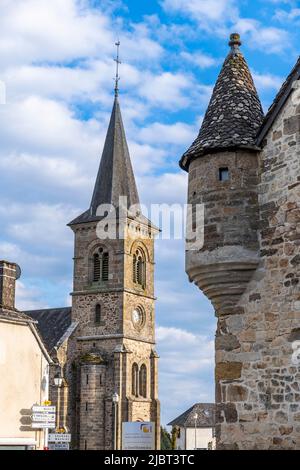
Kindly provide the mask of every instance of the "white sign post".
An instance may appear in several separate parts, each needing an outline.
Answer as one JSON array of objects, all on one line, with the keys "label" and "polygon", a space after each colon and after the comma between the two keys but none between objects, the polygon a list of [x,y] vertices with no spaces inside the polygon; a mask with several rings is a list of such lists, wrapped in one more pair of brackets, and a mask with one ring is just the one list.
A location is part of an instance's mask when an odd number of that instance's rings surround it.
[{"label": "white sign post", "polygon": [[155,450],[155,424],[152,422],[122,422],[122,450]]},{"label": "white sign post", "polygon": [[69,450],[69,443],[63,442],[59,442],[61,443],[49,443],[48,446],[49,450]]},{"label": "white sign post", "polygon": [[32,416],[32,421],[35,422],[55,422],[55,414],[51,414],[35,413]]},{"label": "white sign post", "polygon": [[51,413],[55,414],[56,412],[56,407],[54,406],[45,406],[33,405],[32,408],[32,412],[35,413],[42,413],[51,414]]},{"label": "white sign post", "polygon": [[48,437],[48,442],[55,443],[69,443],[71,440],[71,434],[67,433],[50,433]]},{"label": "white sign post", "polygon": [[32,422],[31,427],[34,429],[55,429],[55,426],[56,428],[55,422]]},{"label": "white sign post", "polygon": [[32,413],[31,417],[32,421],[31,425],[32,429],[44,429],[44,450],[48,449],[48,433],[49,429],[55,429],[56,425],[55,423],[56,419],[56,406],[50,406],[51,401],[49,404],[48,405],[46,401],[44,405],[32,405]]}]

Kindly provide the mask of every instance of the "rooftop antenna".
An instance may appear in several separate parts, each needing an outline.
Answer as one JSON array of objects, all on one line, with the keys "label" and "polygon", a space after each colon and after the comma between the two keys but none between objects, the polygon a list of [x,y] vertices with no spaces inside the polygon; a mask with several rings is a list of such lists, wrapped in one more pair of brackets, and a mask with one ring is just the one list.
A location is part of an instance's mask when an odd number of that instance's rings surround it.
[{"label": "rooftop antenna", "polygon": [[116,68],[115,83],[115,87],[114,89],[115,93],[115,97],[118,97],[119,91],[119,79],[120,81],[119,72],[119,64],[121,64],[121,62],[119,59],[119,51],[120,41],[118,40],[115,44],[117,48],[117,56],[114,60],[116,63]]}]

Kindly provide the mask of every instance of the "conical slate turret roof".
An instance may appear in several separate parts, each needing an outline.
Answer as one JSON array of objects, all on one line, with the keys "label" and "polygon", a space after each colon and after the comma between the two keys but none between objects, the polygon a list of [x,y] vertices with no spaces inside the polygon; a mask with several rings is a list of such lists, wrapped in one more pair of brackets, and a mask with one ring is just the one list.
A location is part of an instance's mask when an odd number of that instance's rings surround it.
[{"label": "conical slate turret roof", "polygon": [[231,34],[229,44],[232,48],[225,60],[217,81],[198,136],[191,146],[181,158],[180,165],[183,169],[187,170],[191,160],[205,154],[225,150],[240,148],[256,148],[256,136],[263,119],[263,110],[249,69],[245,59],[239,48],[241,44],[239,34]]},{"label": "conical slate turret roof", "polygon": [[69,224],[70,225],[96,220],[98,207],[103,204],[112,204],[116,210],[119,206],[119,197],[127,197],[127,209],[133,205],[139,205],[139,198],[131,162],[122,119],[118,98],[116,95],[114,103],[105,142],[99,169],[89,210],[88,210]]}]

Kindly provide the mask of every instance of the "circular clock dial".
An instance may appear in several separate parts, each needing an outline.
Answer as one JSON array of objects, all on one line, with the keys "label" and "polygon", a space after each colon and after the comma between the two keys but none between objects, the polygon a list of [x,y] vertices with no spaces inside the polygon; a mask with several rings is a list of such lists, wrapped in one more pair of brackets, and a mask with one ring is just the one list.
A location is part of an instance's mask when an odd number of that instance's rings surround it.
[{"label": "circular clock dial", "polygon": [[142,310],[138,308],[137,308],[133,310],[132,315],[132,321],[135,327],[141,327],[143,324],[143,319],[144,321]]}]

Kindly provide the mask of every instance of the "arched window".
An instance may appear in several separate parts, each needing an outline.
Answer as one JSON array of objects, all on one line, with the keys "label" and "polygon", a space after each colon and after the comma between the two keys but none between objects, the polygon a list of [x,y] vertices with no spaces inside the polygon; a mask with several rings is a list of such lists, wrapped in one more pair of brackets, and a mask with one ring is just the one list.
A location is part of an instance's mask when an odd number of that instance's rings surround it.
[{"label": "arched window", "polygon": [[103,281],[107,281],[109,278],[109,254],[106,250],[105,252],[102,247],[97,249],[93,256],[93,280],[94,282]]},{"label": "arched window", "polygon": [[136,256],[134,253],[133,258],[133,282],[136,283],[137,281],[137,265]]},{"label": "arched window", "polygon": [[101,307],[98,303],[95,308],[95,324],[99,325],[101,322]]},{"label": "arched window", "polygon": [[95,281],[99,281],[100,279],[100,257],[98,253],[95,253],[93,259],[93,280]]},{"label": "arched window", "polygon": [[142,397],[146,398],[147,396],[147,369],[145,364],[143,364],[140,369],[139,374],[139,392]]},{"label": "arched window", "polygon": [[146,268],[145,257],[143,251],[139,248],[135,253],[133,256],[133,282],[145,288],[146,282]]},{"label": "arched window", "polygon": [[108,280],[109,268],[109,254],[106,252],[104,252],[102,258],[102,279],[103,281],[107,281]]},{"label": "arched window", "polygon": [[139,379],[139,373],[138,366],[135,362],[132,366],[132,395],[136,396],[137,398],[139,391],[138,392]]}]

